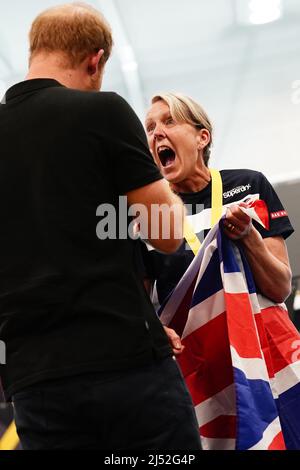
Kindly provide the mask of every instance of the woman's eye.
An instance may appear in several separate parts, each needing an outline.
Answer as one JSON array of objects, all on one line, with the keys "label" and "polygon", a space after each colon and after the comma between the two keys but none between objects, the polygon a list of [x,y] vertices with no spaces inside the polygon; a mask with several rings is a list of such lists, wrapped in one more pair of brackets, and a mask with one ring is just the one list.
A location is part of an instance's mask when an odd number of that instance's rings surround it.
[{"label": "woman's eye", "polygon": [[154,129],[154,125],[150,125],[146,127],[146,129],[147,133],[151,133]]},{"label": "woman's eye", "polygon": [[174,121],[172,117],[170,117],[166,120],[166,124],[174,124]]}]

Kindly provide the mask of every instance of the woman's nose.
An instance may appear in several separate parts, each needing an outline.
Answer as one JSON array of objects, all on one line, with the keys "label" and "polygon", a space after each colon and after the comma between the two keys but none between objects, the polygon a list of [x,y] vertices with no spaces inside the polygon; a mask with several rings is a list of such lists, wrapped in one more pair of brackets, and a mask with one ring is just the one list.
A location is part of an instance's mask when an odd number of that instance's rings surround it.
[{"label": "woman's nose", "polygon": [[157,125],[155,129],[153,134],[154,138],[155,139],[159,140],[161,138],[165,138],[166,136],[164,129],[162,125]]}]

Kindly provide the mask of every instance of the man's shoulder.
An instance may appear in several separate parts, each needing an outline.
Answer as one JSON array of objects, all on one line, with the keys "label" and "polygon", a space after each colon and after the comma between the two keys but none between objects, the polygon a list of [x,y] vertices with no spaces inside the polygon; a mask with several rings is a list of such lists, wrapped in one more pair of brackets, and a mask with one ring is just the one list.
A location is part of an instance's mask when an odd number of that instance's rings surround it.
[{"label": "man's shoulder", "polygon": [[87,119],[105,118],[109,120],[117,115],[122,115],[127,113],[129,106],[127,103],[121,96],[114,92],[108,91],[85,91],[63,87],[59,88],[58,87],[47,90],[49,101],[53,104],[57,103],[58,108],[59,107],[63,106],[66,112],[71,113],[75,111],[76,115],[79,109],[82,114],[86,114]]},{"label": "man's shoulder", "polygon": [[117,93],[108,91],[87,91],[64,87],[57,87],[48,89],[48,92],[57,94],[58,98],[66,97],[70,97],[75,100],[84,101],[91,104],[96,103],[103,103],[101,104],[118,102],[121,97]]}]

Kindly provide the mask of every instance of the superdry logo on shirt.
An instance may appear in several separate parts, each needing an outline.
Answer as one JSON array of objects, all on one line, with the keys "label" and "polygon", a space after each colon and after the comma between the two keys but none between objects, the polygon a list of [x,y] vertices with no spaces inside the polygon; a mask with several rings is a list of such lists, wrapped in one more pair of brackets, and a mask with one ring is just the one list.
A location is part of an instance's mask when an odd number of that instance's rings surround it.
[{"label": "superdry logo on shirt", "polygon": [[283,217],[288,216],[288,214],[286,210],[283,210],[279,211],[270,213],[271,220],[272,219],[277,219]]},{"label": "superdry logo on shirt", "polygon": [[224,193],[223,194],[223,198],[226,199],[230,197],[232,197],[236,194],[242,193],[248,190],[250,190],[251,186],[252,185],[249,184],[245,185],[239,186],[228,191]]}]

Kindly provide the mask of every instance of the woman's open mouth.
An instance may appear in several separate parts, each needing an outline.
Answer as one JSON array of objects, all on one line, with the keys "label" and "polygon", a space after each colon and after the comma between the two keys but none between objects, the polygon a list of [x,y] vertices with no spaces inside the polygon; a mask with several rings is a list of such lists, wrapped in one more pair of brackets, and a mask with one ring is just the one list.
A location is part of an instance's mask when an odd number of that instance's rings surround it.
[{"label": "woman's open mouth", "polygon": [[167,146],[160,146],[159,148],[158,146],[157,153],[158,155],[161,163],[164,168],[165,168],[173,164],[176,158],[176,154],[175,154],[174,150]]}]

